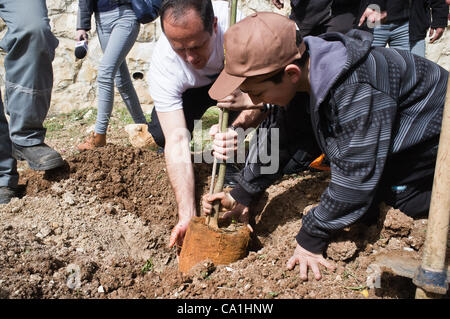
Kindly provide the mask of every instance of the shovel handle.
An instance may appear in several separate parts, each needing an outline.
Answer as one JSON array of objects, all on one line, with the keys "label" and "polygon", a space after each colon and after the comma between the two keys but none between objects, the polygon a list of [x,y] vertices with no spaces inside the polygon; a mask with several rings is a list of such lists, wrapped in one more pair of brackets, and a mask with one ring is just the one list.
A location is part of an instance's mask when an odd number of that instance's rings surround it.
[{"label": "shovel handle", "polygon": [[416,285],[423,288],[427,291],[443,294],[447,291],[445,263],[449,222],[450,218],[450,75],[447,84],[447,90],[444,109],[437,157],[428,220],[427,233],[425,241],[421,266],[416,277],[413,281]]}]

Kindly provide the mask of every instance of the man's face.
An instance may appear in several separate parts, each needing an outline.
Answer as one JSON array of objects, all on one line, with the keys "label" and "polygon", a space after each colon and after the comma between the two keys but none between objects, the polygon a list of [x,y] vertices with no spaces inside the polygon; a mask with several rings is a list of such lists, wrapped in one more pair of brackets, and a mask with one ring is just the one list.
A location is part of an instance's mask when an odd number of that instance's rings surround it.
[{"label": "man's face", "polygon": [[286,106],[294,97],[296,93],[296,89],[286,74],[283,74],[282,80],[279,84],[269,80],[267,80],[280,71],[276,71],[265,75],[252,77],[243,82],[240,87],[241,91],[248,94],[254,104],[264,103],[273,104],[281,106]]},{"label": "man's face", "polygon": [[164,31],[166,36],[174,51],[186,62],[190,64],[197,69],[201,69],[205,67],[211,55],[213,46],[212,43],[217,31],[217,19],[215,18],[212,34],[204,30],[203,22],[197,12],[193,9],[189,9],[184,16],[176,21],[174,21],[170,12],[164,17]]}]

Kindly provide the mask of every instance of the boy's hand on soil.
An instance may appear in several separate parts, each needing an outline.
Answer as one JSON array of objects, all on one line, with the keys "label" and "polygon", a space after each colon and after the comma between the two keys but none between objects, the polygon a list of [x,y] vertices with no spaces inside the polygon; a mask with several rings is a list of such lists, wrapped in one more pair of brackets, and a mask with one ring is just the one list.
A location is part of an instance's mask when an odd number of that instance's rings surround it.
[{"label": "boy's hand on soil", "polygon": [[297,244],[297,246],[292,257],[291,257],[287,263],[287,268],[290,270],[294,269],[295,265],[298,264],[300,268],[300,278],[303,280],[307,280],[308,276],[308,268],[311,268],[314,274],[316,280],[320,280],[322,277],[319,268],[319,264],[324,266],[331,271],[335,271],[335,266],[330,262],[325,259],[321,254],[315,254],[308,251]]},{"label": "boy's hand on soil", "polygon": [[212,126],[209,132],[213,139],[213,155],[218,159],[223,160],[227,160],[230,156],[230,154],[234,154],[237,150],[237,143],[238,133],[230,128],[229,127],[225,133],[219,133],[219,128],[217,124]]}]

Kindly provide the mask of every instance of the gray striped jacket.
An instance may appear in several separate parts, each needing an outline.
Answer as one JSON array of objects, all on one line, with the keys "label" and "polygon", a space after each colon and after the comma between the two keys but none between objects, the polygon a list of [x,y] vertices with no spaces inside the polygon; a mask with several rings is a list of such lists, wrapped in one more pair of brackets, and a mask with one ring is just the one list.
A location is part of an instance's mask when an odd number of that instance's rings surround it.
[{"label": "gray striped jacket", "polygon": [[[420,155],[409,152],[414,146],[431,144],[424,149],[437,149],[436,144],[439,136],[448,77],[448,72],[438,65],[426,59],[414,55],[407,51],[384,48],[371,48],[372,34],[353,29],[346,35],[331,33],[316,37],[305,37],[311,59],[310,63],[311,91],[309,104],[297,103],[297,107],[306,108],[311,116],[311,129],[321,150],[328,156],[331,168],[331,181],[321,197],[320,204],[303,217],[303,225],[296,239],[303,248],[318,253],[323,251],[331,234],[354,223],[366,213],[372,203],[387,166],[397,168],[396,177],[403,180],[414,175],[412,162],[422,160]],[[237,198],[252,197],[270,185],[274,176],[253,175],[251,180],[241,179],[246,173],[246,166],[236,189],[231,194]],[[293,125],[288,129],[279,131],[288,133],[302,128]],[[280,134],[280,144],[282,148],[287,137]]]}]

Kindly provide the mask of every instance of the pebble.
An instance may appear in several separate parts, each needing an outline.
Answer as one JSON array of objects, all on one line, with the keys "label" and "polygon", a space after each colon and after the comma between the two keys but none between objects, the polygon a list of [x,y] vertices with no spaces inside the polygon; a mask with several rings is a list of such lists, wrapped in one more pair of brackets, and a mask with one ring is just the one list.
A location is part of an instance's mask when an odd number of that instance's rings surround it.
[{"label": "pebble", "polygon": [[64,202],[68,204],[69,205],[74,205],[75,203],[74,197],[69,193],[65,193],[63,196],[63,198]]},{"label": "pebble", "polygon": [[97,291],[99,292],[97,293],[104,293],[104,289],[103,286],[99,285],[101,286],[99,286]]},{"label": "pebble", "polygon": [[31,275],[30,276],[30,282],[36,284],[37,284],[43,279],[37,274],[33,274]]},{"label": "pebble", "polygon": [[40,230],[40,233],[45,237],[46,237],[51,234],[52,230],[50,227],[46,226]]},{"label": "pebble", "polygon": [[91,108],[87,113],[86,111],[86,113],[83,117],[83,119],[89,119],[92,115],[93,113]]},{"label": "pebble", "polygon": [[55,194],[59,195],[63,194],[64,190],[62,187],[57,184],[54,184],[51,188],[51,189]]}]

